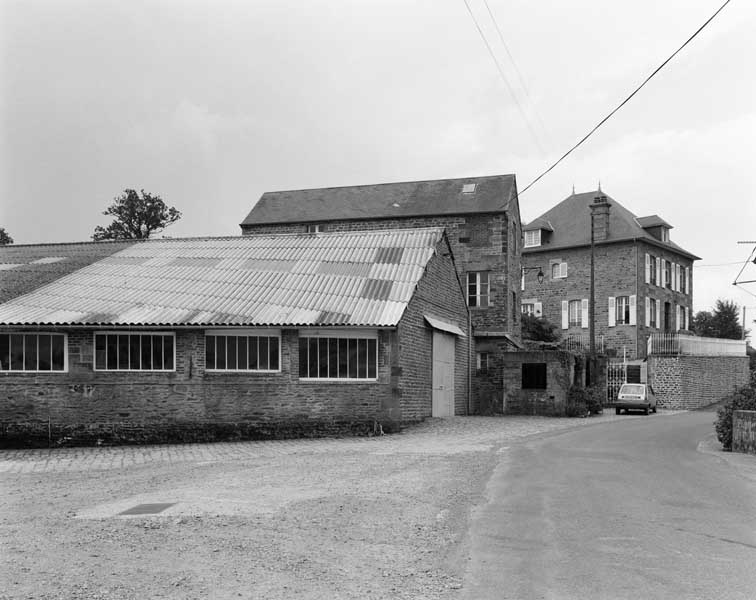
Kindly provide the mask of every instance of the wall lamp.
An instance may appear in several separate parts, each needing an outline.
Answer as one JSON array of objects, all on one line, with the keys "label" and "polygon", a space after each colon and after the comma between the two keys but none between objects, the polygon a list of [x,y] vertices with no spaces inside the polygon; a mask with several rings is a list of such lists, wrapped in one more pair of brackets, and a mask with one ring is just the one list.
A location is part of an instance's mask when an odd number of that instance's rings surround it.
[{"label": "wall lamp", "polygon": [[528,272],[538,270],[537,276],[538,284],[542,284],[544,280],[544,274],[542,268],[539,266],[535,266],[533,267],[522,267],[522,272],[523,276]]}]

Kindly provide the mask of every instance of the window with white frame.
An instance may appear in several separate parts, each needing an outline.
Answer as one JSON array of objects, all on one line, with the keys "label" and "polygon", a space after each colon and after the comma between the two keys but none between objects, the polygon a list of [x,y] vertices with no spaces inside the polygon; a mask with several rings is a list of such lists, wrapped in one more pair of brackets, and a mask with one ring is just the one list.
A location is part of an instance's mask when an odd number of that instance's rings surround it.
[{"label": "window with white frame", "polygon": [[533,247],[541,245],[541,229],[538,230],[524,231],[524,247]]},{"label": "window with white frame", "polygon": [[206,371],[230,371],[275,372],[280,371],[280,333],[276,331],[219,331],[207,331],[205,335],[205,365]]},{"label": "window with white frame", "polygon": [[629,296],[617,296],[615,302],[616,311],[615,314],[615,324],[630,324],[630,300]]},{"label": "window with white frame", "polygon": [[552,263],[551,268],[551,275],[552,279],[565,278],[567,277],[567,262],[560,262],[558,263]]},{"label": "window with white frame", "polygon": [[570,300],[568,307],[568,321],[570,327],[577,326],[577,327],[581,326],[582,320],[582,311],[581,313],[582,304],[581,300]]},{"label": "window with white frame", "polygon": [[657,300],[653,298],[649,298],[649,326],[654,328],[658,327],[657,321],[657,317],[658,307]]},{"label": "window with white frame", "polygon": [[361,334],[331,333],[313,333],[301,332],[299,340],[299,379],[338,380],[376,380],[378,365],[378,340],[376,334],[365,333]]},{"label": "window with white frame", "polygon": [[490,306],[490,273],[486,271],[478,272],[467,272],[468,305],[471,307],[486,307]]},{"label": "window with white frame", "polygon": [[307,225],[306,226],[306,233],[319,233],[324,231],[324,226],[321,224],[309,224]]},{"label": "window with white frame", "polygon": [[62,372],[67,370],[67,346],[65,334],[35,333],[0,333],[0,372]]},{"label": "window with white frame", "polygon": [[521,306],[521,313],[525,315],[531,315],[531,316],[535,315],[535,304],[533,303],[522,303]]},{"label": "window with white frame", "polygon": [[102,371],[175,371],[175,333],[155,332],[96,332],[94,336],[95,340],[95,370]]}]

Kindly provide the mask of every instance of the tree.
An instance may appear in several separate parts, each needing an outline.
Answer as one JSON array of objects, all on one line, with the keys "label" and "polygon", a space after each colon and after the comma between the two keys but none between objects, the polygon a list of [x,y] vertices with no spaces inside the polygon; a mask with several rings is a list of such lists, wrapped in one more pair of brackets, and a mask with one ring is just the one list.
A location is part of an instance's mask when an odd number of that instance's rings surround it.
[{"label": "tree", "polygon": [[521,323],[522,327],[522,335],[523,339],[547,342],[553,342],[558,341],[559,335],[556,331],[557,327],[546,319],[529,314],[523,314]]},{"label": "tree", "polygon": [[13,244],[14,242],[13,238],[8,234],[7,233],[3,227],[0,227],[0,246],[3,245]]},{"label": "tree", "polygon": [[134,190],[127,188],[121,196],[114,198],[114,203],[105,210],[102,214],[114,216],[115,220],[105,228],[97,225],[91,238],[96,241],[119,239],[148,239],[152,233],[160,231],[172,224],[181,218],[181,213],[173,207],[168,207],[159,196],[150,194],[141,189],[141,196]]},{"label": "tree", "polygon": [[[718,299],[713,311],[700,311],[693,317],[692,324],[692,328],[693,332],[702,337],[709,337],[731,339],[742,339],[743,335],[743,330],[739,320],[739,306],[733,301]],[[745,334],[749,334],[748,329]]]}]

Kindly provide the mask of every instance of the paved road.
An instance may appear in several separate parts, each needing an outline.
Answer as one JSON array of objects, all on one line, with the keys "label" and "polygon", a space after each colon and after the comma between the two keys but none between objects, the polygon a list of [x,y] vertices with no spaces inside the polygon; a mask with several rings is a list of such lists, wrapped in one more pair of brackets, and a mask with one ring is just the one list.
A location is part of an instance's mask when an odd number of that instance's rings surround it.
[{"label": "paved road", "polygon": [[665,418],[654,416],[575,430],[529,441],[501,451],[501,460],[485,490],[489,501],[476,509],[469,533],[469,561],[461,597],[471,599],[603,599],[702,598],[753,599],[756,595],[756,457],[723,458],[721,452],[709,451],[700,441],[711,437],[713,414],[696,412]]}]

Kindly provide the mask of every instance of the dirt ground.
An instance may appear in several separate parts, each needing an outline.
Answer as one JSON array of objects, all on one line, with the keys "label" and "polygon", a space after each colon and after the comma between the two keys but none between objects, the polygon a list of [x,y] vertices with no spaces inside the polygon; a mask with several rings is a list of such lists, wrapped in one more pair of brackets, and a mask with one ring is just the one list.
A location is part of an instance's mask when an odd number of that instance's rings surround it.
[{"label": "dirt ground", "polygon": [[[305,440],[267,445],[260,443],[161,448],[165,460],[154,460],[155,450],[94,449],[63,451],[34,451],[28,455],[0,454],[0,460],[19,471],[2,473],[0,492],[2,559],[0,565],[0,598],[121,599],[256,598],[275,599],[388,598],[439,599],[456,597],[465,568],[465,537],[471,510],[483,500],[482,492],[499,454],[507,451],[507,444],[530,435],[588,424],[588,419],[569,420],[520,417],[509,419],[464,418],[453,424],[431,422],[399,435],[357,440]],[[127,516],[118,514],[145,502],[173,504],[159,514]],[[110,457],[110,468],[91,462],[98,451]],[[147,452],[144,463],[133,452]]]}]

